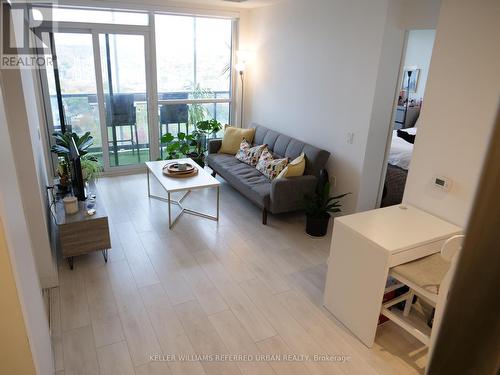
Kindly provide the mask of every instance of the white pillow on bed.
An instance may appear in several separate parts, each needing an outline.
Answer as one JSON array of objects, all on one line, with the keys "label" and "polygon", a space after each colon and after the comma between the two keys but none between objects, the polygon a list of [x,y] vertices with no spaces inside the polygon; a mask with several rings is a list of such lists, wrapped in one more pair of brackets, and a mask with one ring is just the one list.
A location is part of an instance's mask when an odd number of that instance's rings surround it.
[{"label": "white pillow on bed", "polygon": [[403,131],[407,132],[407,133],[412,135],[416,135],[417,131],[417,128],[416,127],[412,127],[410,128],[400,129]]}]

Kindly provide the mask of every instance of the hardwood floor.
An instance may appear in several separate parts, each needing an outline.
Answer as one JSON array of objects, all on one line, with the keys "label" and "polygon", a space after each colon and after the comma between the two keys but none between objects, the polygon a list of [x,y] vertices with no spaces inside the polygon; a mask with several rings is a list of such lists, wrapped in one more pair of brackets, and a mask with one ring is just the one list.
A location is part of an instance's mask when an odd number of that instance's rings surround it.
[{"label": "hardwood floor", "polygon": [[[223,181],[221,189],[221,218],[219,223],[185,214],[173,229],[168,230],[167,203],[148,199],[145,174],[103,178],[99,181],[97,196],[105,202],[109,215],[112,244],[107,265],[99,253],[77,257],[72,272],[64,261],[59,265],[60,287],[52,290],[51,299],[52,338],[57,374],[77,374],[264,374],[422,374],[428,351],[417,340],[390,322],[379,327],[374,348],[368,350],[324,309],[321,303],[331,236],[320,239],[309,238],[304,232],[303,214],[269,216],[268,226],[261,225],[261,212]],[[215,211],[215,191],[204,190],[191,193],[184,204],[211,212]],[[305,360],[305,356],[326,355],[347,359],[334,362]],[[278,355],[288,355],[289,361],[276,361]],[[162,194],[161,190],[152,183],[154,194]]]}]

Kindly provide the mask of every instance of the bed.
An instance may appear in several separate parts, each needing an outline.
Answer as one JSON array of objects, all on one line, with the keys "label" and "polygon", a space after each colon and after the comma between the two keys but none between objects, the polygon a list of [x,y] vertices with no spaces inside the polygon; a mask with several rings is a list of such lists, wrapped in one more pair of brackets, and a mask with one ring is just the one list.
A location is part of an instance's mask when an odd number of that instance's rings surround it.
[{"label": "bed", "polygon": [[[413,144],[397,136],[397,132],[395,129],[393,132],[388,160],[388,164],[381,207],[385,207],[401,203],[402,202],[405,185],[408,171],[413,151]],[[416,135],[417,131],[416,127],[411,128],[401,129],[411,135]]]}]

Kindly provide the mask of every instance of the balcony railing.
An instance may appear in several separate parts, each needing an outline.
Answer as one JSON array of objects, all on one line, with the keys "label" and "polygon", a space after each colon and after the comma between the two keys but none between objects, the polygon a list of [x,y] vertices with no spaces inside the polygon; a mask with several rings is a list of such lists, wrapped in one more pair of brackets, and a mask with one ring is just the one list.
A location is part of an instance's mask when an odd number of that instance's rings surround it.
[{"label": "balcony railing", "polygon": [[[193,98],[191,92],[158,92],[158,111],[160,131],[160,136],[168,132],[175,135],[180,131],[190,133],[193,128],[190,117],[183,116],[183,122],[165,120],[162,116],[162,106],[185,106],[183,111],[189,111],[188,106],[198,105],[206,108],[207,118],[214,118],[223,123],[229,123],[230,95],[228,91],[209,92],[214,97]],[[76,94],[62,94],[65,112],[65,124],[71,127],[73,132],[82,133],[89,131],[94,138],[94,147],[88,151],[98,153],[102,152],[102,145],[101,132],[99,124],[99,112],[97,94],[92,94],[80,93]],[[117,140],[119,144],[119,150],[130,151],[149,148],[148,123],[146,93],[134,93],[134,103],[136,110],[137,143],[120,143],[124,139],[133,139],[132,130],[125,127],[120,128],[117,133]],[[54,130],[61,130],[57,107],[57,99],[56,95],[51,95],[52,110],[54,115]],[[112,138],[108,132],[108,139]]]}]

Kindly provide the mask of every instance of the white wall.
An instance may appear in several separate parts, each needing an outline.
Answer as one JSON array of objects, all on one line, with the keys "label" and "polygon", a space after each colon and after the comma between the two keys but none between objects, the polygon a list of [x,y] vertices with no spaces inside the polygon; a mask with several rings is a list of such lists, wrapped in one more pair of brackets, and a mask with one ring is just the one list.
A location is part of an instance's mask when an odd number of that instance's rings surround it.
[{"label": "white wall", "polygon": [[34,256],[34,247],[30,240],[29,221],[23,208],[24,203],[21,197],[21,180],[18,175],[24,171],[18,169],[15,160],[14,151],[9,132],[8,121],[5,111],[4,101],[9,94],[3,85],[3,76],[6,71],[1,71],[0,76],[0,158],[1,162],[0,169],[0,216],[5,226],[6,236],[12,268],[14,275],[25,322],[34,363],[38,374],[53,374],[54,370],[52,358],[52,352],[47,319],[41,295],[41,288]]},{"label": "white wall", "polygon": [[[444,0],[437,29],[434,50],[428,79],[424,105],[420,116],[418,133],[404,197],[405,201],[461,226],[465,226],[469,215],[500,97],[500,76],[498,72],[500,65],[500,2],[496,0],[484,0],[472,2],[465,0]],[[444,175],[452,179],[454,183],[451,191],[447,193],[435,189],[432,184],[434,175]]]},{"label": "white wall", "polygon": [[[52,287],[58,284],[56,261],[50,246],[47,228],[47,208],[45,187],[47,183],[44,156],[45,149],[40,139],[38,113],[36,109],[37,103],[34,94],[34,87],[33,78],[30,71],[26,71],[21,74],[18,70],[3,70],[2,77],[2,82],[5,94],[4,98],[8,129],[14,157],[14,162],[19,182],[19,187],[22,198],[22,204],[28,223],[28,228],[40,281],[44,288]],[[26,88],[23,92],[23,83]]]},{"label": "white wall", "polygon": [[411,93],[409,97],[419,99],[424,97],[425,90],[429,69],[435,37],[435,30],[410,30],[408,34],[408,38],[405,55],[404,66],[406,67],[410,67],[414,66],[420,69],[418,83],[416,93]]},{"label": "white wall", "polygon": [[[430,24],[439,8],[434,5],[440,1],[421,1],[425,9],[408,16],[404,10],[410,2],[386,0],[317,0],[313,2],[290,0],[275,5],[250,11],[252,40],[248,44],[255,49],[257,59],[249,66],[248,83],[245,99],[245,123],[256,122],[330,151],[332,155],[327,167],[331,176],[336,176],[336,192],[353,192],[344,202],[346,212],[375,208],[386,146],[402,51],[405,24]],[[346,143],[346,137],[349,132],[354,132],[354,144]]]}]

